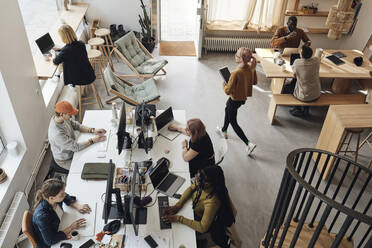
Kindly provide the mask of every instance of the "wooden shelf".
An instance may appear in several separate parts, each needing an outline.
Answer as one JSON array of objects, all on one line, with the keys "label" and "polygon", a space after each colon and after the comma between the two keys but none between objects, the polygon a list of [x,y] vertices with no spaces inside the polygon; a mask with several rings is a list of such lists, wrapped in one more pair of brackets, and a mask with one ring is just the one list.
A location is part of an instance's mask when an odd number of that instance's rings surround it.
[{"label": "wooden shelf", "polygon": [[290,10],[286,10],[285,15],[286,16],[304,16],[321,17],[328,17],[329,12],[327,11],[318,11],[318,12],[314,14],[315,13],[306,13],[302,11]]},{"label": "wooden shelf", "polygon": [[315,34],[328,34],[329,29],[327,28],[307,28],[308,32],[306,33]]}]

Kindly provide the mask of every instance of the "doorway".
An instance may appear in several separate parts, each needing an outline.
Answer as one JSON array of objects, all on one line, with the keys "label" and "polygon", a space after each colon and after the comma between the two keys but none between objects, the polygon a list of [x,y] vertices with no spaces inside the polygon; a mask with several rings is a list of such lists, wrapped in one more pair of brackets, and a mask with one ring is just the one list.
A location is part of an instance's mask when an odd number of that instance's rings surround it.
[{"label": "doorway", "polygon": [[196,32],[195,28],[196,22],[196,18],[197,0],[160,0],[160,41],[194,41]]}]

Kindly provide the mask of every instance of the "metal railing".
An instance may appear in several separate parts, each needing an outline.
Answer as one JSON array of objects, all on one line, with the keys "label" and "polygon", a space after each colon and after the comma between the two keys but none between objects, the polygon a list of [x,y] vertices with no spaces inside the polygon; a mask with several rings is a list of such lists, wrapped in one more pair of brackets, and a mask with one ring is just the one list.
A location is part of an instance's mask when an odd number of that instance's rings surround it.
[{"label": "metal railing", "polygon": [[[372,203],[372,187],[371,183],[372,171],[360,165],[345,157],[321,150],[304,148],[292,151],[287,158],[287,163],[266,235],[262,242],[262,247],[295,247],[305,225],[307,225],[307,230],[312,229],[307,247],[316,247],[317,240],[324,229],[329,233],[336,234],[332,240],[331,248],[338,247],[343,242],[353,242],[355,247],[372,247],[372,237],[371,233],[372,221],[370,208]],[[292,222],[296,224],[296,228],[292,236],[287,234]],[[331,167],[329,178],[325,181],[323,177],[327,167]],[[291,245],[283,246],[284,240]],[[355,167],[356,173],[352,174]]]}]

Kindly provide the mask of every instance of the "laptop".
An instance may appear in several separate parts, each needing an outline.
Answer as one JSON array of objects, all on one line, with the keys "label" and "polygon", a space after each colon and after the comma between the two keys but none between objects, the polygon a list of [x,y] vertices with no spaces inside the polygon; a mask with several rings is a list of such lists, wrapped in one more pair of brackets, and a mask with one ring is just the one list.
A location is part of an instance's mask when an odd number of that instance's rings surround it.
[{"label": "laptop", "polygon": [[[43,55],[47,55],[50,54],[50,50],[54,48],[52,47],[55,47],[55,44],[52,39],[49,33],[46,34],[39,38],[35,41],[40,50]],[[59,52],[60,51],[56,51],[57,56]]]},{"label": "laptop", "polygon": [[183,125],[174,120],[174,118],[172,108],[173,107],[170,107],[167,109],[162,113],[158,116],[157,116],[155,120],[157,129],[159,134],[169,140],[172,141],[179,135],[181,134],[178,132],[168,130],[168,126],[172,124],[179,125]]},{"label": "laptop", "polygon": [[166,161],[163,161],[158,164],[151,172],[149,176],[154,188],[155,189],[161,193],[171,197],[175,194],[185,181],[185,179],[181,177],[174,174],[170,173]]}]

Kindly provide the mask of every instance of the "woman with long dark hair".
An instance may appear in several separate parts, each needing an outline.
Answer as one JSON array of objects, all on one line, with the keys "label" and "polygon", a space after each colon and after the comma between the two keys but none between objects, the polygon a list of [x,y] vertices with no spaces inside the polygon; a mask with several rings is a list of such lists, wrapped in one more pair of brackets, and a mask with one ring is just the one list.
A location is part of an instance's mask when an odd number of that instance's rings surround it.
[{"label": "woman with long dark hair", "polygon": [[74,230],[81,228],[86,224],[86,220],[82,218],[75,221],[68,227],[66,229],[59,231],[58,229],[63,213],[62,202],[74,208],[81,213],[89,213],[91,210],[88,204],[78,204],[76,201],[76,197],[66,194],[64,182],[58,179],[53,178],[45,181],[42,186],[37,192],[34,202],[34,212],[32,220],[34,236],[38,248],[48,248],[61,241],[71,238],[70,233]]},{"label": "woman with long dark hair", "polygon": [[[192,184],[182,195],[182,196],[175,206],[168,207],[165,212],[164,220],[168,222],[178,222],[186,225],[200,233],[211,232],[211,237],[215,243],[223,247],[227,247],[227,243],[228,239],[226,235],[225,228],[230,226],[235,222],[235,218],[233,212],[225,182],[224,174],[220,166],[210,166],[205,168],[204,168],[197,173],[195,179],[195,184]],[[195,214],[195,220],[192,220],[177,214],[189,198],[192,198],[193,209]]]},{"label": "woman with long dark hair", "polygon": [[169,125],[169,130],[173,131],[177,131],[182,133],[190,137],[189,143],[186,139],[182,142],[182,156],[185,162],[189,162],[189,166],[190,174],[191,178],[195,177],[196,172],[206,167],[215,164],[214,151],[212,142],[206,130],[205,126],[201,120],[195,118],[187,121],[186,128],[174,125]]}]

